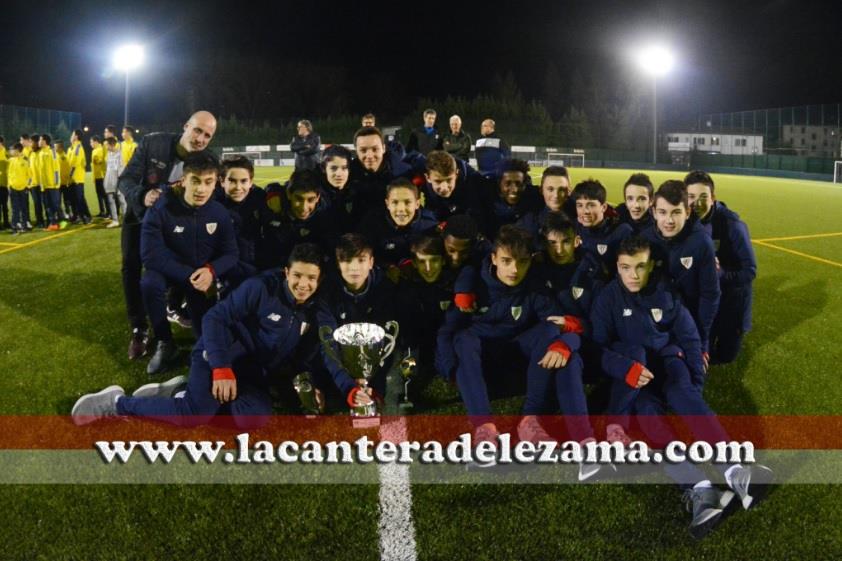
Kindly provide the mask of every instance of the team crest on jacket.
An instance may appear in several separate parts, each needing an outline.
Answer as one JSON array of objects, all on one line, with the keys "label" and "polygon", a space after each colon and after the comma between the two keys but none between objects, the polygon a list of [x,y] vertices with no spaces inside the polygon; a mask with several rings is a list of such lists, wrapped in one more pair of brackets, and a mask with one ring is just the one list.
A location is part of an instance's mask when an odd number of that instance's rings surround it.
[{"label": "team crest on jacket", "polygon": [[396,245],[396,244],[392,242],[388,242],[385,246],[385,247],[387,250],[391,250],[395,249]]},{"label": "team crest on jacket", "polygon": [[345,204],[345,208],[346,212],[350,214],[352,212],[353,206],[353,202],[346,202]]},{"label": "team crest on jacket", "polygon": [[207,223],[206,225],[206,229],[209,235],[213,235],[217,228],[217,223],[215,222],[211,222],[213,223]]},{"label": "team crest on jacket", "polygon": [[713,241],[715,249],[717,252],[720,250],[721,242],[722,241],[718,239],[714,239]]},{"label": "team crest on jacket", "polygon": [[623,317],[630,317],[632,314],[632,310],[628,308],[625,308],[623,311]]},{"label": "team crest on jacket", "polygon": [[663,310],[659,308],[652,308],[651,311],[652,316],[655,322],[660,322],[663,316]]},{"label": "team crest on jacket", "polygon": [[691,256],[687,257],[682,257],[680,258],[680,262],[685,268],[689,270],[692,267],[693,263],[693,258],[694,257]]},{"label": "team crest on jacket", "polygon": [[308,236],[310,232],[309,229],[305,228],[301,228],[299,231],[299,235],[302,237],[304,237]]},{"label": "team crest on jacket", "polygon": [[584,293],[584,289],[580,287],[572,286],[571,288],[571,292],[574,299],[574,300],[578,300],[583,294]]},{"label": "team crest on jacket", "polygon": [[512,307],[511,308],[511,314],[514,320],[517,321],[521,317],[522,313],[522,307],[520,306],[514,306]]},{"label": "team crest on jacket", "polygon": [[439,302],[440,310],[445,311],[450,307],[451,301],[449,300],[443,300]]},{"label": "team crest on jacket", "polygon": [[276,313],[272,313],[268,315],[267,318],[274,322],[278,322],[281,318],[282,317],[278,314]]},{"label": "team crest on jacket", "polygon": [[301,325],[300,331],[300,335],[303,336],[309,329],[309,323],[307,322],[302,322]]},{"label": "team crest on jacket", "polygon": [[176,233],[183,233],[185,227],[177,225],[174,228],[173,232]]},{"label": "team crest on jacket", "polygon": [[597,244],[596,249],[597,247],[597,250],[600,255],[604,255],[606,252],[608,248],[607,244]]}]

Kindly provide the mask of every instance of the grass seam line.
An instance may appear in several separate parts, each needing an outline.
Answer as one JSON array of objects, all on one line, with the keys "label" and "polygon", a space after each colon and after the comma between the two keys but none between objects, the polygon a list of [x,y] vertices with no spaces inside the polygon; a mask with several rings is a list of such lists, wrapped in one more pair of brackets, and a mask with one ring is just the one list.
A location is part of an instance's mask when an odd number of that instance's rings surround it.
[{"label": "grass seam line", "polygon": [[811,255],[801,252],[757,240],[753,240],[753,242],[761,246],[793,254],[808,259],[821,263],[837,267],[842,268],[842,263],[837,262]]},{"label": "grass seam line", "polygon": [[763,243],[783,241],[790,241],[821,238],[842,236],[842,232],[836,232],[832,233],[828,233],[782,237],[767,238],[751,240],[758,243]]}]

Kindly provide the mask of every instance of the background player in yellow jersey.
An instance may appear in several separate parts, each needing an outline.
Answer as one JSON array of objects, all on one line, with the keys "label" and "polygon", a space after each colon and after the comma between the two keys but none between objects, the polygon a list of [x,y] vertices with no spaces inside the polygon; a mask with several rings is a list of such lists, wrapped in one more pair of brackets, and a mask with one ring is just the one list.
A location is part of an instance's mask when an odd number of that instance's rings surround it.
[{"label": "background player in yellow jersey", "polygon": [[82,131],[76,128],[71,135],[71,147],[69,153],[71,184],[76,213],[76,219],[85,224],[89,224],[92,219],[85,197],[84,188],[86,168],[87,163],[86,156],[82,143]]},{"label": "background player in yellow jersey", "polygon": [[41,134],[39,142],[40,149],[38,153],[40,180],[45,205],[48,224],[45,230],[52,231],[59,230],[60,209],[61,203],[59,189],[60,185],[58,161],[53,150],[51,137],[47,134]]},{"label": "background player in yellow jersey", "polygon": [[105,149],[99,136],[95,135],[90,138],[91,156],[91,171],[93,176],[99,211],[98,217],[102,218],[108,216],[107,211],[107,199],[104,187],[104,179],[106,171]]},{"label": "background player in yellow jersey", "polygon": [[59,172],[60,195],[61,203],[59,209],[62,221],[72,220],[75,215],[74,205],[70,188],[70,165],[64,141],[56,140],[53,144]]},{"label": "background player in yellow jersey", "polygon": [[127,166],[137,147],[137,144],[134,139],[134,130],[131,126],[127,125],[122,128],[122,138],[123,140],[120,146],[122,157],[122,165],[123,167]]},{"label": "background player in yellow jersey", "polygon": [[9,192],[7,184],[7,172],[8,162],[4,138],[0,135],[0,229],[6,229],[10,227],[9,218]]},{"label": "background player in yellow jersey", "polygon": [[17,234],[28,230],[27,222],[28,216],[28,195],[27,191],[30,181],[30,168],[28,160],[22,154],[24,148],[21,143],[16,143],[11,148],[7,171],[7,179],[12,209],[11,224],[12,234]]},{"label": "background player in yellow jersey", "polygon": [[31,177],[31,181],[29,189],[29,193],[32,199],[34,210],[34,227],[38,228],[42,228],[46,226],[44,219],[44,200],[41,186],[40,159],[40,134],[32,134],[30,137],[30,152],[28,155],[28,161],[30,165]]}]

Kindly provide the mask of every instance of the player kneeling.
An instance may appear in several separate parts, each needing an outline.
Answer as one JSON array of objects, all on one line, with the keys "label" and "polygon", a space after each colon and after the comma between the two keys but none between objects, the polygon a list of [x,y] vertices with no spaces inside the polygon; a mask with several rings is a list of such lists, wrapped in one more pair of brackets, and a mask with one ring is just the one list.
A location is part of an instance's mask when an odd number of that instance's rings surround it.
[{"label": "player kneeling", "polygon": [[321,281],[322,254],[313,244],[303,244],[294,248],[284,271],[270,271],[247,280],[227,298],[216,305],[206,314],[203,321],[204,331],[192,353],[189,378],[182,376],[160,384],[148,384],[135,391],[132,397],[126,396],[122,387],[114,385],[99,392],[82,396],[73,407],[71,414],[76,425],[83,425],[108,416],[139,416],[183,426],[194,426],[208,423],[216,414],[228,414],[239,428],[250,428],[264,424],[273,409],[269,391],[270,375],[278,366],[297,358],[301,347],[317,343],[314,326],[313,297]]}]

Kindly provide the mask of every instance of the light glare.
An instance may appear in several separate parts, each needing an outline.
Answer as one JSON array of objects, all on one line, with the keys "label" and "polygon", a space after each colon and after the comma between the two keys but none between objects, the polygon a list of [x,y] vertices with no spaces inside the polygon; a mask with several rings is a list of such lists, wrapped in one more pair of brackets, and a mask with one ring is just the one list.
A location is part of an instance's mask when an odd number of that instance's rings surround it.
[{"label": "light glare", "polygon": [[671,52],[664,48],[659,46],[651,46],[639,52],[638,57],[638,62],[644,71],[651,75],[658,77],[663,76],[669,72],[672,68],[674,63],[674,58]]},{"label": "light glare", "polygon": [[125,45],[120,47],[115,51],[113,61],[114,67],[118,70],[125,72],[129,72],[137,68],[142,65],[144,58],[144,49],[139,45]]}]

